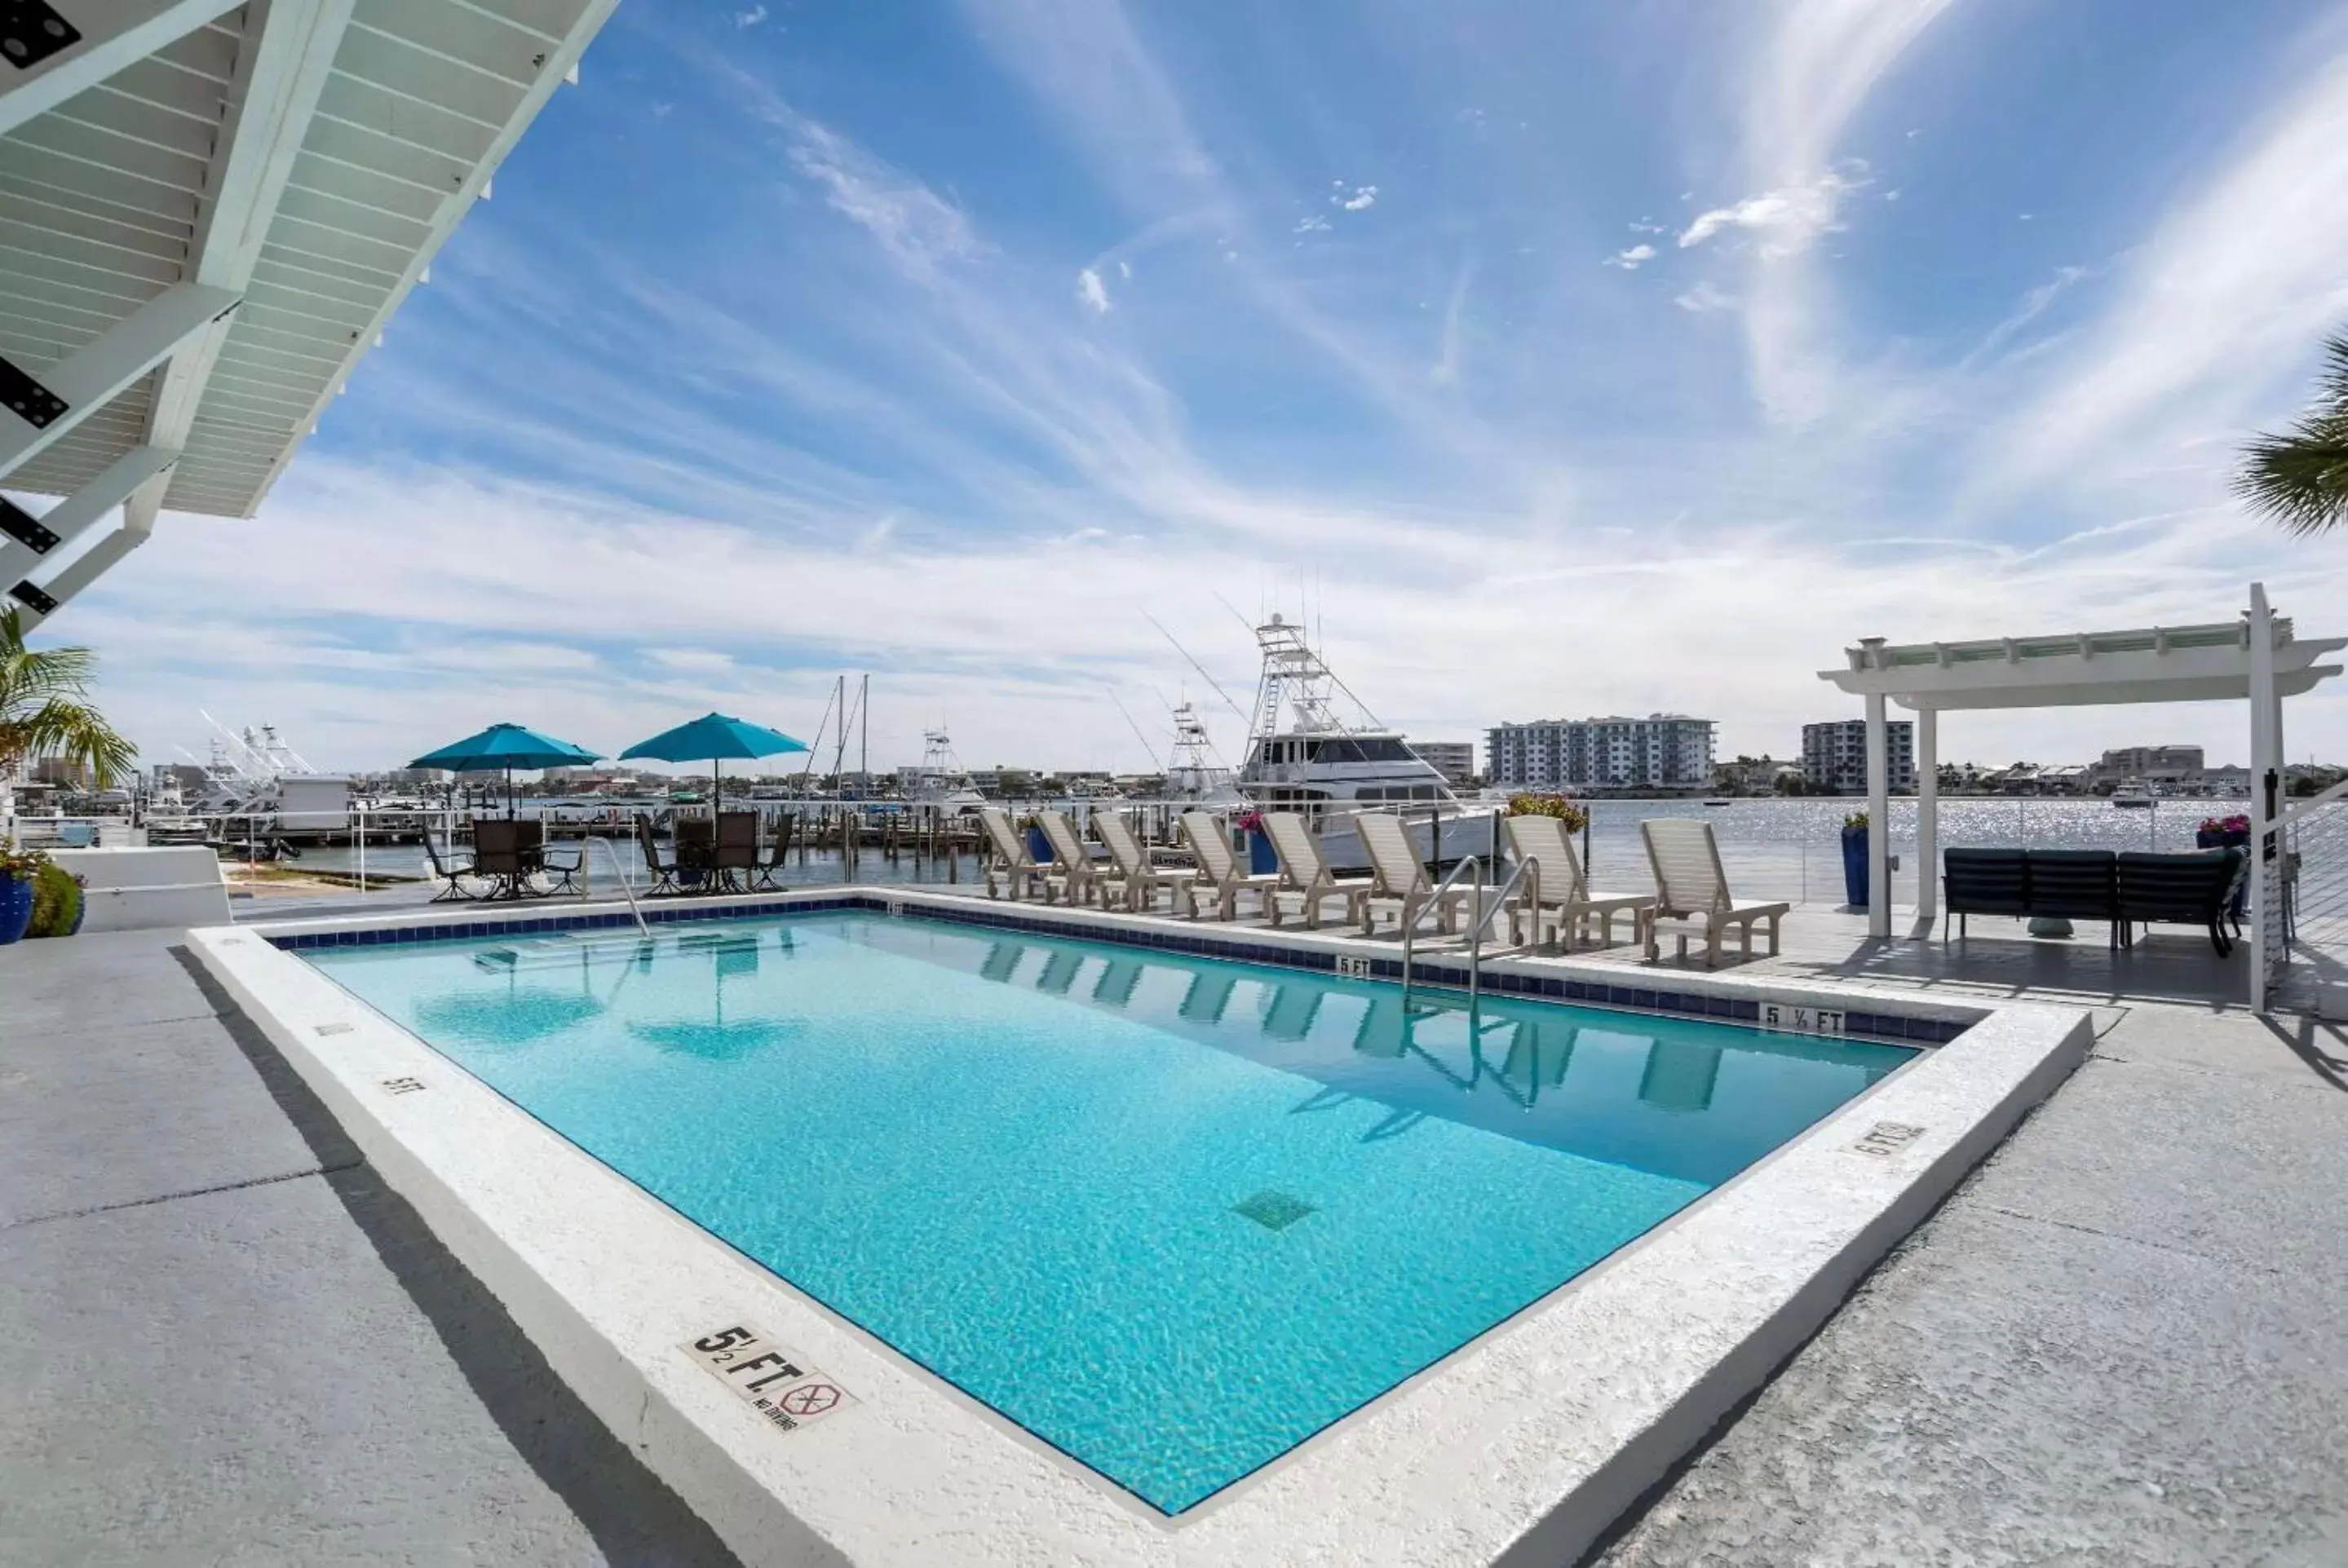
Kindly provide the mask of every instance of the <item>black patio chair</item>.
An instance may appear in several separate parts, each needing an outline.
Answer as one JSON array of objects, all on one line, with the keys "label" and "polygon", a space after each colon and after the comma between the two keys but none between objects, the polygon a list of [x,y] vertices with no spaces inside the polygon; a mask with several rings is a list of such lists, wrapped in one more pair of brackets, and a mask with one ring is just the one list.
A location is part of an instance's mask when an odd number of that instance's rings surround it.
[{"label": "black patio chair", "polygon": [[779,879],[785,869],[797,820],[796,814],[786,813],[779,817],[775,833],[765,855],[757,859],[753,868],[751,888],[759,891],[788,891]]},{"label": "black patio chair", "polygon": [[481,895],[466,887],[462,879],[476,875],[474,857],[470,852],[459,852],[452,843],[448,857],[444,858],[427,825],[421,834],[422,842],[433,876],[446,883],[446,889],[435,897],[432,902],[477,900]]},{"label": "black patio chair", "polygon": [[2111,923],[2110,944],[2115,949],[2124,944],[2127,931],[2117,907],[2115,856],[2109,851],[2069,850],[2027,850],[2028,912],[2034,917],[2080,918],[2103,920]]},{"label": "black patio chair", "polygon": [[2241,848],[2228,847],[2205,851],[2168,854],[2133,852],[2117,856],[2116,878],[2118,908],[2125,923],[2182,922],[2205,927],[2214,949],[2221,958],[2230,954],[2241,927],[2230,908],[2234,889],[2248,862]]},{"label": "black patio chair", "polygon": [[711,866],[716,880],[727,890],[746,890],[757,861],[757,815],[754,812],[724,812],[716,819]]},{"label": "black patio chair", "polygon": [[473,823],[475,874],[493,883],[489,899],[518,899],[530,895],[528,879],[533,868],[532,860],[523,846],[523,824],[517,820],[484,818]]},{"label": "black patio chair", "polygon": [[1966,935],[1966,918],[1971,913],[2018,917],[2029,915],[2026,855],[2021,848],[1950,848],[1943,853],[1945,914],[1955,918],[1960,935]]},{"label": "black patio chair", "polygon": [[566,843],[541,842],[538,847],[539,869],[552,880],[548,891],[549,896],[565,893],[577,894],[580,890],[578,878],[583,868],[586,856],[584,837]]},{"label": "black patio chair", "polygon": [[675,880],[676,865],[674,858],[663,858],[649,815],[639,813],[634,817],[635,836],[647,868],[654,880],[649,893],[654,895],[675,894],[681,891]]},{"label": "black patio chair", "polygon": [[673,854],[677,891],[689,893],[711,891],[715,886],[715,825],[709,818],[677,816],[672,822]]}]

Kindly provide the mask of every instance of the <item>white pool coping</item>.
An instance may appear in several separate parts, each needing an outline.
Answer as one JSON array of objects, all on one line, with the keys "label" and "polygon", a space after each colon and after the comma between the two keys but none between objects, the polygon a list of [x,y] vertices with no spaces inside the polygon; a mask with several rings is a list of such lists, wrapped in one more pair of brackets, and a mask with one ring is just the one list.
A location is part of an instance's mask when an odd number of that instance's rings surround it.
[{"label": "white pool coping", "polygon": [[[190,948],[294,1065],[384,1176],[504,1306],[582,1400],[750,1564],[1116,1563],[1205,1565],[1569,1563],[1829,1317],[1852,1287],[2087,1055],[2093,1030],[2085,1011],[2024,1002],[1955,1008],[1883,989],[1669,973],[1671,991],[1975,1020],[1718,1189],[1532,1307],[1196,1508],[1168,1521],[787,1285],[567,1142],[269,938],[300,933],[472,924],[496,916],[455,909],[191,930]],[[779,1432],[680,1347],[736,1322],[759,1328],[848,1389],[858,1403],[793,1432]],[[726,902],[775,909],[846,897],[968,911],[970,900],[895,887],[850,887]],[[1394,942],[1250,928],[1231,935],[1251,945],[1394,958]],[[1036,914],[1102,931],[1228,928],[1056,907]],[[1622,968],[1537,959],[1510,963],[1622,985]],[[1920,1132],[1869,1137],[1882,1123]]]}]

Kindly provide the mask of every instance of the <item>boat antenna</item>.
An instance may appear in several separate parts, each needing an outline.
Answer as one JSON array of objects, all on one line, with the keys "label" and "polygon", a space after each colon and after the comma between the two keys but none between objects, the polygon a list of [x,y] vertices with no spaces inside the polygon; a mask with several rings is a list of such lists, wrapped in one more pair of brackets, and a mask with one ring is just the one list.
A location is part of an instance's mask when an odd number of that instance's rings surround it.
[{"label": "boat antenna", "polygon": [[1217,602],[1229,611],[1252,637],[1255,630],[1254,623],[1251,622],[1218,591],[1210,590]]},{"label": "boat antenna", "polygon": [[1114,688],[1104,682],[1103,686],[1141,745],[1146,757],[1153,765],[1156,762],[1155,751],[1147,736],[1122,702]]},{"label": "boat antenna", "polygon": [[806,754],[807,759],[803,764],[800,785],[800,799],[804,801],[811,774],[812,764],[822,747],[825,731],[831,719],[834,692],[827,692],[827,704],[816,733]]},{"label": "boat antenna", "polygon": [[1244,723],[1251,723],[1248,714],[1167,629],[1145,610],[1143,616],[1168,641],[1190,666]]}]

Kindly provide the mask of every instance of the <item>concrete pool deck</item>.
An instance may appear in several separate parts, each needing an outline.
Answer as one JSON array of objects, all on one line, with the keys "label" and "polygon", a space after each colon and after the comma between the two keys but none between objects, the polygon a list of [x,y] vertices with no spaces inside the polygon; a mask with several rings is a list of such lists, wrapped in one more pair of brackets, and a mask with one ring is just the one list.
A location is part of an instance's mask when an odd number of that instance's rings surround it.
[{"label": "concrete pool deck", "polygon": [[[263,1040],[194,980],[160,931],[0,948],[0,1266],[12,1399],[0,1416],[0,1559],[26,1561],[266,1560],[723,1563],[723,1548],[554,1382],[526,1340],[352,1152]],[[1603,1552],[1606,1563],[2064,1561],[2320,1563],[2348,1554],[2348,1474],[2336,1438],[2348,1407],[2348,1251],[2328,1165],[2348,1132],[2348,1043],[2326,1029],[2281,1033],[2240,1013],[2143,1003],[2105,1011],[2097,1052]],[[171,1428],[146,1413],[167,1389]]]}]

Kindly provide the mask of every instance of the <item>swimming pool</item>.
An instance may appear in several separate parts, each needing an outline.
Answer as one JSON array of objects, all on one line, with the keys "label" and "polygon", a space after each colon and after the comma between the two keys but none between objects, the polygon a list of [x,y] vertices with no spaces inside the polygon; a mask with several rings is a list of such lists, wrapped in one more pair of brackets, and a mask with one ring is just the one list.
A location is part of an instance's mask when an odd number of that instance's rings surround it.
[{"label": "swimming pool", "polygon": [[745,921],[640,938],[608,931],[314,951],[310,962],[564,1137],[817,1300],[1166,1515],[1180,1513],[1508,1318],[1682,1208],[1909,1060],[1905,1047],[1776,1035],[1700,1020],[1488,999],[1475,1020],[1449,1003],[1405,1017],[1396,986],[861,912]]}]

